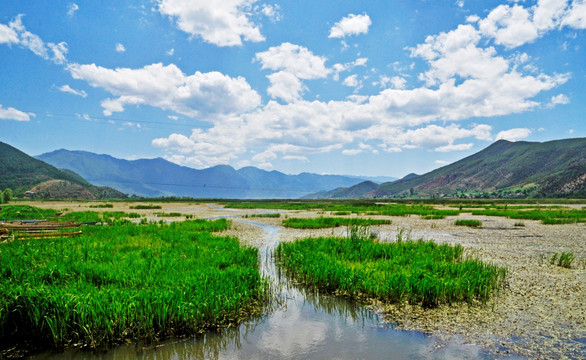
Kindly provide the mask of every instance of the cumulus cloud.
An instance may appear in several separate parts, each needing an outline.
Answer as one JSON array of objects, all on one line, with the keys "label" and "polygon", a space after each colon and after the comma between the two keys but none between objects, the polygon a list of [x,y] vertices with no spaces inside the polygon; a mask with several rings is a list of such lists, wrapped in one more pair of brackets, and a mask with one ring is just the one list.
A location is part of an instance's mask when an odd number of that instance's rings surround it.
[{"label": "cumulus cloud", "polygon": [[84,98],[88,96],[87,92],[86,92],[83,90],[77,90],[72,88],[68,85],[67,84],[57,88],[62,92],[68,93],[79,96],[84,97]]},{"label": "cumulus cloud", "polygon": [[235,78],[216,72],[202,73],[198,71],[191,75],[185,75],[176,65],[172,64],[165,66],[160,62],[137,69],[123,68],[110,69],[92,64],[86,65],[72,64],[67,67],[73,78],[87,81],[91,86],[104,89],[118,98],[108,99],[103,101],[104,114],[108,116],[115,112],[123,111],[125,105],[139,105],[143,104],[174,111],[181,114],[192,117],[201,116],[205,118],[209,116],[225,115],[249,111],[260,105],[260,96],[250,86],[244,78],[240,77]]},{"label": "cumulus cloud", "polygon": [[67,43],[61,42],[56,44],[51,42],[45,43],[39,36],[28,31],[26,29],[22,22],[22,17],[25,15],[20,14],[7,25],[0,24],[0,44],[4,43],[9,45],[14,44],[18,45],[31,51],[36,55],[46,60],[50,60],[57,64],[62,64],[67,62],[66,55],[68,52]]},{"label": "cumulus cloud", "polygon": [[359,15],[349,14],[348,16],[343,18],[332,27],[330,31],[329,38],[343,38],[350,35],[367,34],[371,23],[371,19],[367,14]]},{"label": "cumulus cloud", "polygon": [[325,66],[326,58],[314,55],[311,51],[304,47],[286,42],[278,46],[272,47],[266,51],[257,53],[254,59],[262,64],[262,69],[268,69],[276,71],[286,71],[302,79],[314,79],[327,77],[331,70]]},{"label": "cumulus cloud", "polygon": [[191,35],[200,37],[207,42],[219,46],[239,46],[244,41],[260,42],[265,40],[258,26],[251,21],[249,12],[252,4],[257,0],[233,0],[227,1],[193,0],[189,1],[181,0],[156,0],[158,11],[163,15],[168,16],[175,21],[179,29]]},{"label": "cumulus cloud", "polygon": [[273,22],[277,22],[281,20],[280,7],[278,4],[272,5],[265,4],[262,8],[262,13],[266,16]]},{"label": "cumulus cloud", "polygon": [[30,116],[34,117],[37,116],[33,113],[29,112],[29,113],[21,111],[11,107],[5,108],[0,104],[0,120],[5,120],[26,121],[30,121]]},{"label": "cumulus cloud", "polygon": [[[182,154],[189,161],[208,166],[239,158],[240,154],[251,154],[251,149],[263,148],[265,152],[253,152],[254,162],[266,164],[278,159],[306,158],[311,154],[336,151],[345,156],[373,150],[360,145],[369,143],[384,152],[400,152],[406,149],[421,148],[436,152],[471,150],[474,141],[494,141],[493,128],[487,124],[463,125],[457,122],[477,118],[488,118],[526,112],[546,105],[536,100],[536,96],[568,82],[569,74],[547,75],[530,63],[531,58],[522,52],[506,58],[499,53],[500,45],[513,47],[518,43],[531,41],[535,33],[520,31],[517,38],[509,36],[513,28],[507,21],[507,11],[524,25],[530,22],[538,37],[562,24],[563,19],[569,19],[571,9],[580,7],[575,3],[561,7],[547,1],[541,1],[532,9],[516,4],[486,17],[470,16],[467,23],[445,32],[428,36],[424,42],[409,49],[411,57],[423,60],[428,67],[417,76],[421,83],[420,87],[408,88],[405,72],[413,69],[413,63],[407,68],[398,64],[393,68],[398,75],[381,77],[374,83],[383,88],[379,93],[368,96],[350,96],[346,100],[308,101],[301,96],[307,89],[304,80],[324,78],[332,74],[336,82],[341,74],[353,67],[366,64],[366,57],[349,63],[338,63],[329,68],[325,65],[328,60],[299,45],[285,43],[256,54],[255,59],[263,69],[273,71],[268,77],[271,84],[267,92],[274,99],[284,100],[285,105],[273,100],[248,112],[230,114],[207,129],[194,129],[190,135],[174,134],[153,140],[153,145],[165,149],[170,154]],[[510,129],[497,134],[496,139],[523,139],[531,134],[531,129]],[[359,86],[360,81],[356,74],[343,77],[342,85]],[[561,104],[569,100],[563,95],[552,96],[549,104]]]},{"label": "cumulus cloud", "polygon": [[527,7],[517,4],[511,5],[500,5],[491,11],[486,18],[482,19],[476,16],[468,18],[472,22],[478,22],[479,30],[483,35],[494,39],[495,43],[511,49],[534,41],[549,31],[559,27],[567,26],[577,29],[586,29],[586,3],[582,0],[575,0],[570,4],[568,0],[539,0],[535,6]]},{"label": "cumulus cloud", "polygon": [[275,73],[274,73],[267,76],[271,84],[267,90],[268,94],[273,98],[279,98],[287,102],[291,102],[299,100],[303,92],[306,88],[298,77],[286,71],[280,71]]},{"label": "cumulus cloud", "polygon": [[299,99],[306,88],[301,81],[301,79],[306,80],[322,78],[326,77],[331,71],[325,65],[326,58],[315,55],[305,47],[289,43],[284,43],[280,45],[270,48],[266,51],[255,54],[255,61],[261,62],[261,68],[275,71],[274,73],[267,76],[271,84],[267,91],[272,98],[279,98],[287,102],[295,101]]},{"label": "cumulus cloud", "polygon": [[496,137],[496,140],[504,140],[513,141],[513,142],[521,140],[529,136],[532,132],[532,130],[527,128],[514,128],[512,129],[511,129],[499,132]]},{"label": "cumulus cloud", "polygon": [[566,95],[562,94],[558,94],[560,95],[552,96],[550,102],[545,106],[548,108],[552,108],[556,106],[557,105],[562,105],[569,104],[570,102],[570,100]]},{"label": "cumulus cloud", "polygon": [[118,42],[115,46],[115,50],[118,52],[125,52],[126,50],[125,46],[123,44],[119,43]]}]

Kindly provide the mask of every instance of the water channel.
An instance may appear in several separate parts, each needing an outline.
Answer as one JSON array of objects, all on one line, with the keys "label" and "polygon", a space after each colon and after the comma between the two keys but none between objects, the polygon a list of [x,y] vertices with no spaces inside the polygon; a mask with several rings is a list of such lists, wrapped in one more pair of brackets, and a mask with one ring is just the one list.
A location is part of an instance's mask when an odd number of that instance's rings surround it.
[{"label": "water channel", "polygon": [[376,314],[345,298],[314,294],[292,284],[278,271],[271,253],[279,241],[279,227],[246,221],[263,228],[265,240],[259,252],[260,256],[261,272],[273,282],[277,296],[274,304],[265,316],[234,328],[216,332],[210,332],[184,339],[173,339],[151,346],[132,344],[118,347],[104,353],[96,354],[73,350],[62,353],[45,353],[34,358],[41,359],[131,359],[160,360],[183,359],[487,359],[495,357],[475,345],[445,342],[418,332],[399,331],[382,323]]}]

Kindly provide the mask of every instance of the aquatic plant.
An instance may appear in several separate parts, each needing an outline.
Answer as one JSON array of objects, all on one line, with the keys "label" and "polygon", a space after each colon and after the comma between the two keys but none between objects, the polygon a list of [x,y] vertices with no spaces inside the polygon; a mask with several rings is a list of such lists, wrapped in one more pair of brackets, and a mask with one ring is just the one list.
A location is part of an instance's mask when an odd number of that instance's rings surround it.
[{"label": "aquatic plant", "polygon": [[290,228],[307,229],[330,228],[335,227],[353,225],[380,225],[391,224],[391,220],[368,219],[358,218],[334,218],[320,217],[318,218],[290,218],[283,220],[283,225]]},{"label": "aquatic plant", "polygon": [[482,226],[482,222],[478,220],[456,220],[454,223],[454,225],[459,226],[476,227],[480,227]]},{"label": "aquatic plant", "polygon": [[309,238],[289,243],[280,243],[276,250],[277,260],[289,275],[309,286],[317,288],[322,291],[345,294],[358,298],[366,296],[394,303],[408,302],[426,307],[433,307],[443,303],[480,301],[485,302],[503,286],[506,270],[476,259],[464,258],[463,249],[460,245],[437,244],[433,241],[415,240],[405,240],[388,243],[377,242],[369,236],[356,236],[356,231],[346,238]]},{"label": "aquatic plant", "polygon": [[550,260],[550,264],[555,265],[566,268],[571,268],[572,264],[574,261],[576,257],[574,253],[570,252],[563,252],[559,253],[555,253]]},{"label": "aquatic plant", "polygon": [[241,246],[236,238],[215,236],[209,232],[226,229],[230,224],[226,219],[212,221],[196,220],[166,225],[138,225],[132,224],[85,227],[83,237],[17,241],[0,244],[0,340],[26,338],[57,348],[75,345],[95,349],[102,349],[125,340],[142,340],[151,341],[172,335],[191,334],[205,329],[229,326],[240,322],[252,313],[258,312],[267,296],[267,283],[260,276],[257,265],[257,249]]}]

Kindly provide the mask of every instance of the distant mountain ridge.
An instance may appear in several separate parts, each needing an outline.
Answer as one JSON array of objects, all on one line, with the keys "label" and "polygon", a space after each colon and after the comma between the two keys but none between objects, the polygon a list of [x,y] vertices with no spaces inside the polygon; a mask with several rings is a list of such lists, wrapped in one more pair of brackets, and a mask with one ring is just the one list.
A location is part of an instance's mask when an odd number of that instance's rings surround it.
[{"label": "distant mountain ridge", "polygon": [[267,171],[252,167],[245,167],[237,170],[227,165],[221,165],[199,170],[175,164],[161,158],[132,160],[117,159],[109,155],[103,155],[82,151],[73,151],[61,149],[35,157],[59,168],[70,169],[94,184],[107,185],[125,193],[151,197],[166,196],[184,196],[204,198],[298,198],[313,192],[340,187],[350,187],[365,180],[347,176],[304,173],[296,175],[289,175],[276,171]]},{"label": "distant mountain ridge", "polygon": [[365,195],[369,197],[389,197],[405,195],[437,196],[453,194],[457,192],[465,193],[476,192],[492,194],[543,196],[586,196],[586,137],[545,142],[514,142],[499,140],[483,150],[464,159],[422,175],[382,184],[375,190]]},{"label": "distant mountain ridge", "polygon": [[104,198],[122,198],[126,195],[111,188],[94,186],[73,171],[60,169],[34,158],[7,144],[0,142],[0,189],[11,188],[16,196],[21,196],[28,191],[34,191],[38,197],[47,198],[79,198],[83,199]]}]

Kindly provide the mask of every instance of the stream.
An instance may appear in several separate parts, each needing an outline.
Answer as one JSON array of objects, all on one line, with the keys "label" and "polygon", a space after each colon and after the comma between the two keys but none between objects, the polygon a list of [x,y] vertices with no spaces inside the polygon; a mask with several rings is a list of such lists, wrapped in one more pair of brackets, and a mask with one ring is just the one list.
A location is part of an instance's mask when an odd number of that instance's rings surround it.
[{"label": "stream", "polygon": [[75,350],[69,350],[60,353],[50,352],[38,355],[35,359],[122,359],[137,358],[147,360],[188,359],[491,359],[495,356],[474,345],[440,341],[436,338],[417,332],[396,330],[382,323],[377,314],[346,298],[317,294],[296,286],[278,271],[272,255],[274,249],[279,242],[279,227],[238,219],[263,228],[265,240],[258,253],[262,275],[271,278],[276,295],[275,303],[263,317],[221,332],[209,332],[183,339],[172,339],[150,346],[131,344],[117,347],[106,352],[96,354]]}]

